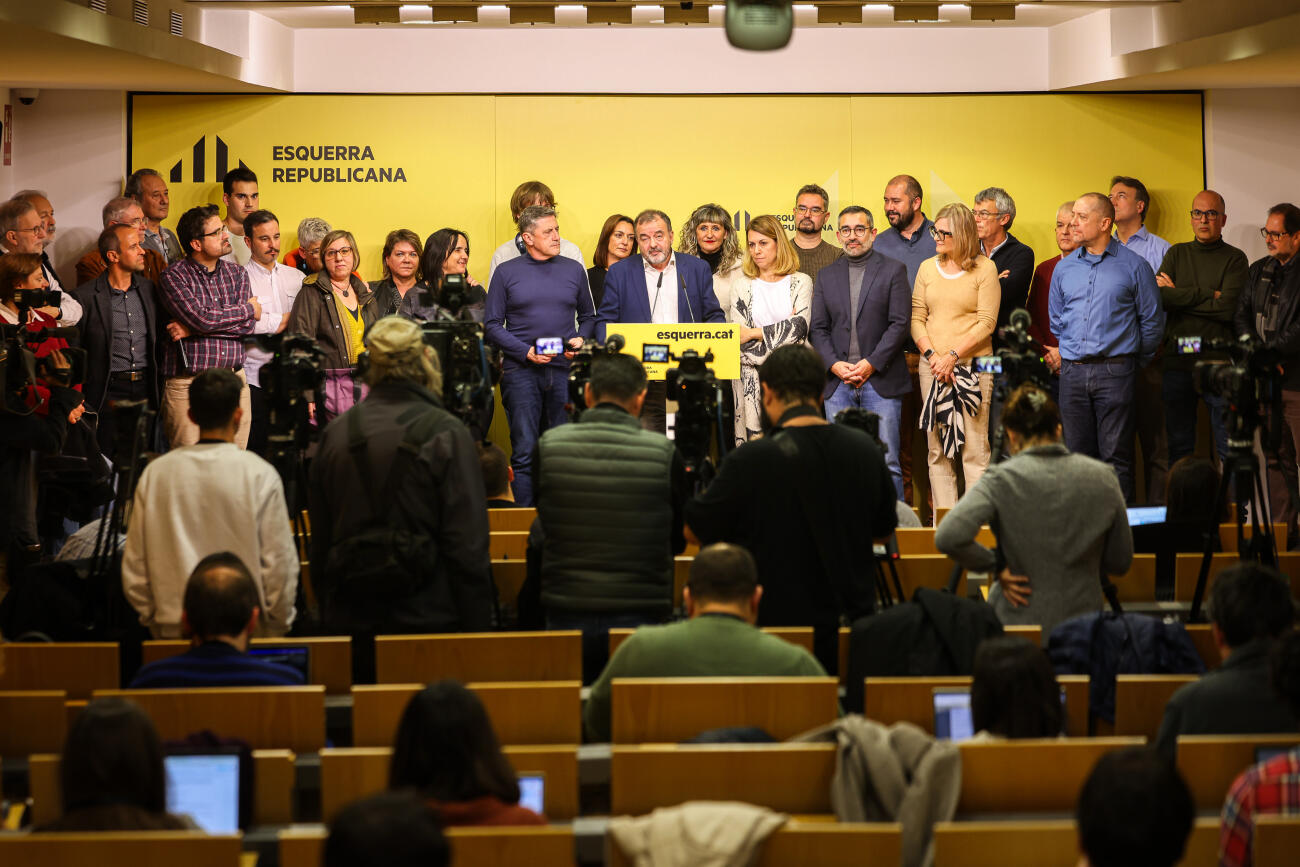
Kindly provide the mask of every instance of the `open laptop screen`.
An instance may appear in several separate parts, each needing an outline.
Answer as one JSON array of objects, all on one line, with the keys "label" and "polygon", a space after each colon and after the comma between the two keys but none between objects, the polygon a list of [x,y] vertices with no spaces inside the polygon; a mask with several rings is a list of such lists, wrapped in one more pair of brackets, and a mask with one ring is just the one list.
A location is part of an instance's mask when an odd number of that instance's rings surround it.
[{"label": "open laptop screen", "polygon": [[230,752],[169,754],[165,758],[167,809],[169,813],[190,816],[201,829],[209,833],[231,833],[240,831],[240,757],[237,751]]}]

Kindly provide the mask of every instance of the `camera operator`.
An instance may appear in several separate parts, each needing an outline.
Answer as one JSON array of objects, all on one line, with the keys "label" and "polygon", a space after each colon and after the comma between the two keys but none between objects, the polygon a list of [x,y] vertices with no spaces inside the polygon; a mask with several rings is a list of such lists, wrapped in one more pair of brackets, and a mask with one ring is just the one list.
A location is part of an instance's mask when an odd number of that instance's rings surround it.
[{"label": "camera operator", "polygon": [[598,353],[592,358],[591,377],[584,387],[587,409],[574,423],[547,431],[540,439],[536,464],[537,508],[544,536],[541,571],[541,596],[550,629],[582,629],[584,678],[593,681],[608,657],[608,628],[633,627],[664,619],[671,612],[674,556],[685,548],[681,510],[688,493],[683,461],[666,435],[643,430],[638,421],[648,386],[643,364],[631,355]]},{"label": "camera operator", "polygon": [[373,681],[373,638],[374,634],[488,630],[493,626],[495,594],[490,565],[487,508],[476,448],[465,426],[442,407],[442,376],[435,351],[425,344],[419,324],[391,315],[374,324],[367,335],[369,395],[326,427],[310,472],[313,574],[324,629],[354,637],[354,682]]},{"label": "camera operator", "polygon": [[710,488],[685,505],[687,537],[708,545],[721,540],[740,545],[754,553],[765,594],[758,618],[759,625],[814,626],[814,654],[830,674],[838,671],[838,629],[842,617],[856,618],[874,610],[875,566],[870,540],[888,537],[896,527],[895,488],[882,454],[868,435],[847,425],[831,424],[823,417],[820,402],[827,369],[816,351],[802,344],[777,348],[759,370],[762,404],[773,429],[764,438],[744,444],[727,456]]},{"label": "camera operator", "polygon": [[1133,545],[1123,498],[1116,475],[1109,466],[1093,458],[1070,453],[1061,442],[1061,423],[1058,408],[1042,388],[1024,383],[1011,394],[1001,416],[1012,458],[992,466],[943,519],[935,534],[936,548],[970,570],[989,572],[996,570],[996,554],[974,540],[982,524],[991,524],[1007,562],[987,598],[1003,624],[1041,624],[1044,633],[1070,617],[1097,610],[1103,605],[1100,578],[1102,568],[1109,574],[1124,574],[1132,560]]}]

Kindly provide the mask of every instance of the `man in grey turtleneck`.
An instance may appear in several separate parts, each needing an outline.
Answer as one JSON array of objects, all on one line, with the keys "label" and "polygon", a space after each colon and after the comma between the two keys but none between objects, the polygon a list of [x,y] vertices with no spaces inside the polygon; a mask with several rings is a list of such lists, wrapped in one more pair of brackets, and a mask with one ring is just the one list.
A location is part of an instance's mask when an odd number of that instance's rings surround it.
[{"label": "man in grey turtleneck", "polygon": [[879,414],[881,436],[888,449],[886,460],[895,483],[897,497],[902,499],[902,482],[898,456],[902,398],[912,388],[902,353],[909,331],[911,293],[904,265],[871,249],[875,234],[872,213],[865,208],[853,204],[839,212],[838,234],[846,255],[820,270],[814,287],[809,340],[827,366],[827,382],[823,394],[826,417],[832,420],[840,410],[854,406]]}]

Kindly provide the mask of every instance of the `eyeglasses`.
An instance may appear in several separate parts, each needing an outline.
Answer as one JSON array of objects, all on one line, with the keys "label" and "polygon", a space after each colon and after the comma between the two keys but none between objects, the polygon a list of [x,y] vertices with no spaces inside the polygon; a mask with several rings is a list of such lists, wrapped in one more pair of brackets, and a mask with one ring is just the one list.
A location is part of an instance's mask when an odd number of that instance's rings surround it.
[{"label": "eyeglasses", "polygon": [[839,234],[849,236],[866,237],[872,231],[872,227],[860,226],[843,226],[838,229]]},{"label": "eyeglasses", "polygon": [[47,234],[44,224],[39,224],[31,228],[25,229],[13,229],[12,231],[19,233],[33,233],[34,236],[38,236]]},{"label": "eyeglasses", "polygon": [[1203,219],[1212,221],[1218,219],[1222,214],[1216,210],[1204,210],[1194,209],[1190,211],[1190,215],[1193,220],[1198,221]]},{"label": "eyeglasses", "polygon": [[223,225],[211,232],[203,233],[202,237],[215,237],[224,234],[228,234],[227,226]]},{"label": "eyeglasses", "polygon": [[324,253],[324,257],[327,258],[341,259],[352,255],[353,251],[351,247],[345,247],[328,250]]},{"label": "eyeglasses", "polygon": [[1260,228],[1260,236],[1266,240],[1279,241],[1289,235],[1294,233],[1270,231],[1265,228]]},{"label": "eyeglasses", "polygon": [[799,205],[795,209],[796,213],[803,214],[810,214],[814,216],[818,216],[827,213],[827,209],[816,206],[811,207]]},{"label": "eyeglasses", "polygon": [[1000,212],[981,209],[973,211],[973,216],[977,219],[984,220],[1000,216]]},{"label": "eyeglasses", "polygon": [[939,229],[932,225],[929,230],[931,235],[936,241],[949,239],[953,237],[953,232]]}]

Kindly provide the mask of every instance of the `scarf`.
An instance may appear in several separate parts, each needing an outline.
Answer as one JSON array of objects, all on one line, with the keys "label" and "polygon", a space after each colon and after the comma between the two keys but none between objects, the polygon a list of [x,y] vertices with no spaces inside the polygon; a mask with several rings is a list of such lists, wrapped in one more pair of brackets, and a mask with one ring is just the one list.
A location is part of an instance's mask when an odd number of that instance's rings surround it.
[{"label": "scarf", "polygon": [[953,383],[946,383],[934,378],[922,411],[919,425],[920,429],[928,431],[936,429],[944,455],[950,459],[957,459],[965,442],[964,424],[966,418],[978,415],[982,398],[978,375],[965,365],[957,364],[953,370]]}]

